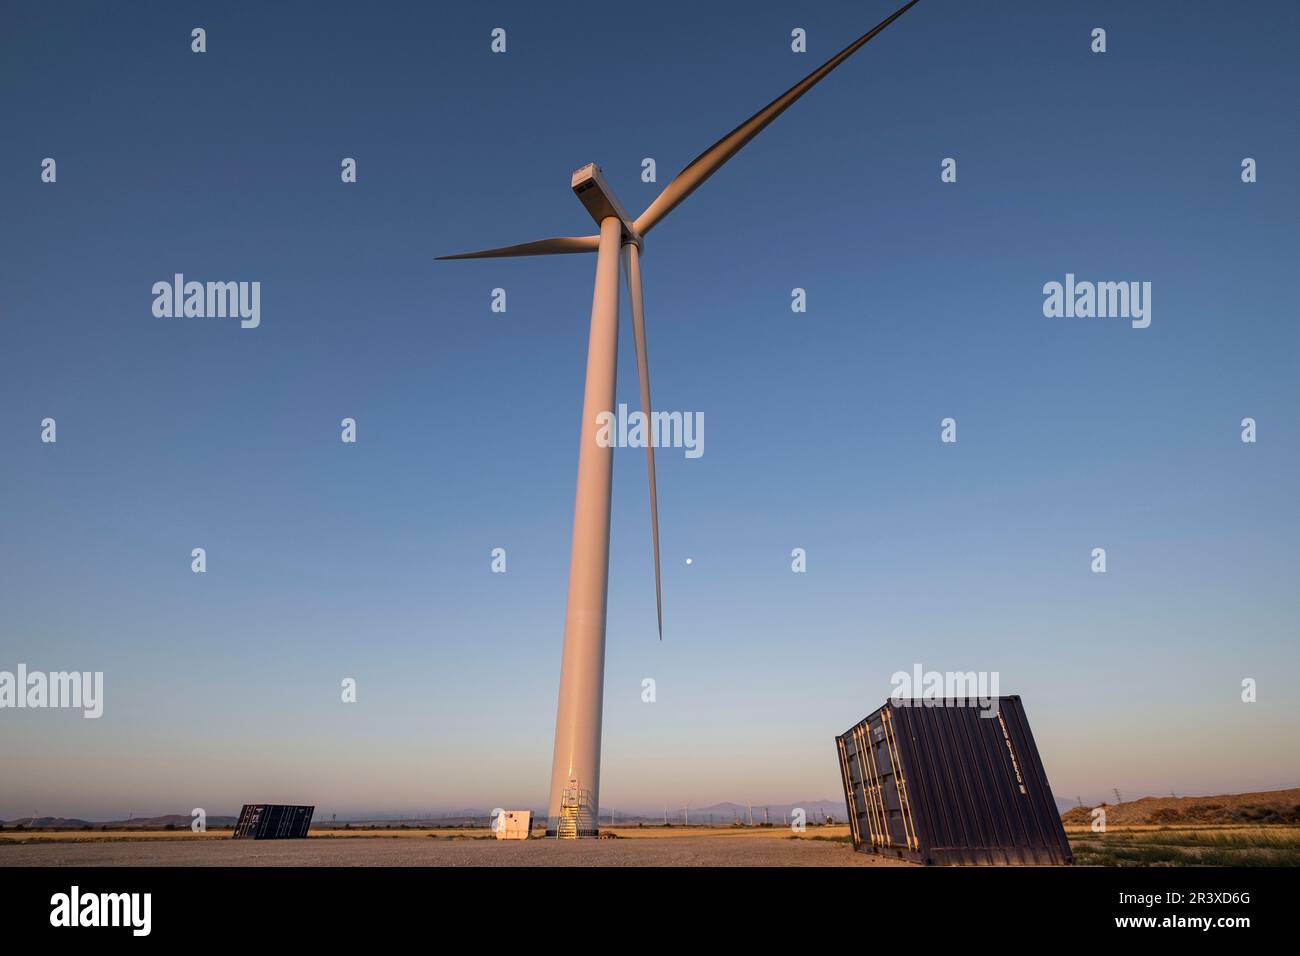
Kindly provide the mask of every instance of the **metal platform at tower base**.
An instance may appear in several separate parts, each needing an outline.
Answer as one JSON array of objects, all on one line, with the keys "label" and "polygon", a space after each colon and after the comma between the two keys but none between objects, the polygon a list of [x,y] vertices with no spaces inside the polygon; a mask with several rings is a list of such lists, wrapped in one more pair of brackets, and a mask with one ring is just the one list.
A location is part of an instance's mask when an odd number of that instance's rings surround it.
[{"label": "metal platform at tower base", "polygon": [[598,828],[593,808],[590,790],[574,787],[563,789],[559,819],[548,823],[554,823],[554,831],[548,827],[547,835],[562,839],[594,838],[598,836]]}]

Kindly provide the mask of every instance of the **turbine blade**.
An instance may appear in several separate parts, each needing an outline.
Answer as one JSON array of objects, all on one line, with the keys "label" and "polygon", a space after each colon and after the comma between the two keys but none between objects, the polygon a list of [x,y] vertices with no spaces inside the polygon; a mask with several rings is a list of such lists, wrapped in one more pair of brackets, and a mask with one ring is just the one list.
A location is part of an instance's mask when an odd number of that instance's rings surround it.
[{"label": "turbine blade", "polygon": [[448,260],[580,253],[597,251],[600,236],[591,235],[580,237],[556,237],[499,248],[435,257],[439,260]]},{"label": "turbine blade", "polygon": [[911,0],[902,7],[704,151],[674,178],[635,221],[635,231],[642,237],[778,116],[841,63],[919,1]]},{"label": "turbine blade", "polygon": [[[644,315],[644,307],[638,248],[630,242],[622,246],[623,262],[629,291],[642,409],[649,430],[650,425],[651,403]],[[662,603],[659,536],[654,444],[647,440],[646,453],[655,579],[656,603],[659,637],[662,641]]]}]

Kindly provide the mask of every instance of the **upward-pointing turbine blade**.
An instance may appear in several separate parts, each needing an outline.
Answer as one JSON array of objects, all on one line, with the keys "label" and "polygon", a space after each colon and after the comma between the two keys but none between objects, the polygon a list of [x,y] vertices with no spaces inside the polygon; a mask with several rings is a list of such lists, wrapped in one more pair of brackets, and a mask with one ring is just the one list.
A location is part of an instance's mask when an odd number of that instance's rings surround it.
[{"label": "upward-pointing turbine blade", "polygon": [[[651,425],[651,404],[644,316],[644,307],[638,247],[630,242],[622,246],[623,262],[629,291],[642,411],[646,419],[647,435],[654,435]],[[656,480],[653,441],[646,440],[646,453],[654,564],[657,614],[659,637],[662,641],[662,602]]]},{"label": "upward-pointing turbine blade", "polygon": [[564,254],[595,252],[599,244],[599,236],[591,235],[580,237],[558,237],[498,248],[436,257],[436,259],[445,260]]},{"label": "upward-pointing turbine blade", "polygon": [[919,1],[911,0],[905,5],[737,127],[698,156],[670,182],[634,223],[636,232],[643,236],[778,116],[841,63]]}]

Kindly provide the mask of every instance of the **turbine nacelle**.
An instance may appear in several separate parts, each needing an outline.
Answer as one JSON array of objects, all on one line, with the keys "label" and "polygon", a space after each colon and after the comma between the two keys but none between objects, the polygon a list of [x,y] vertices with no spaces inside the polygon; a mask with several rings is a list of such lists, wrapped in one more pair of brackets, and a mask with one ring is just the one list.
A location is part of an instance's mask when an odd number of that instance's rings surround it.
[{"label": "turbine nacelle", "polygon": [[592,162],[572,172],[571,187],[598,225],[606,218],[614,217],[619,219],[622,226],[623,244],[634,243],[640,251],[643,242],[636,230],[633,222],[605,179],[599,167]]}]

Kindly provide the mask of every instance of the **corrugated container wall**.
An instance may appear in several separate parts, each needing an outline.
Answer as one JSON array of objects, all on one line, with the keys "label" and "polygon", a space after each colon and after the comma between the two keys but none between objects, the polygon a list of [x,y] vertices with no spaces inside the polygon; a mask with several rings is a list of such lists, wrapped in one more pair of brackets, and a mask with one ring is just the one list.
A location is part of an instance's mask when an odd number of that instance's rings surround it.
[{"label": "corrugated container wall", "polygon": [[244,805],[233,833],[234,839],[286,839],[307,837],[315,806],[275,805]]},{"label": "corrugated container wall", "polygon": [[983,711],[980,704],[943,700],[892,700],[836,739],[854,848],[932,864],[1070,864],[1074,860],[1019,696],[997,697],[997,711]]}]

